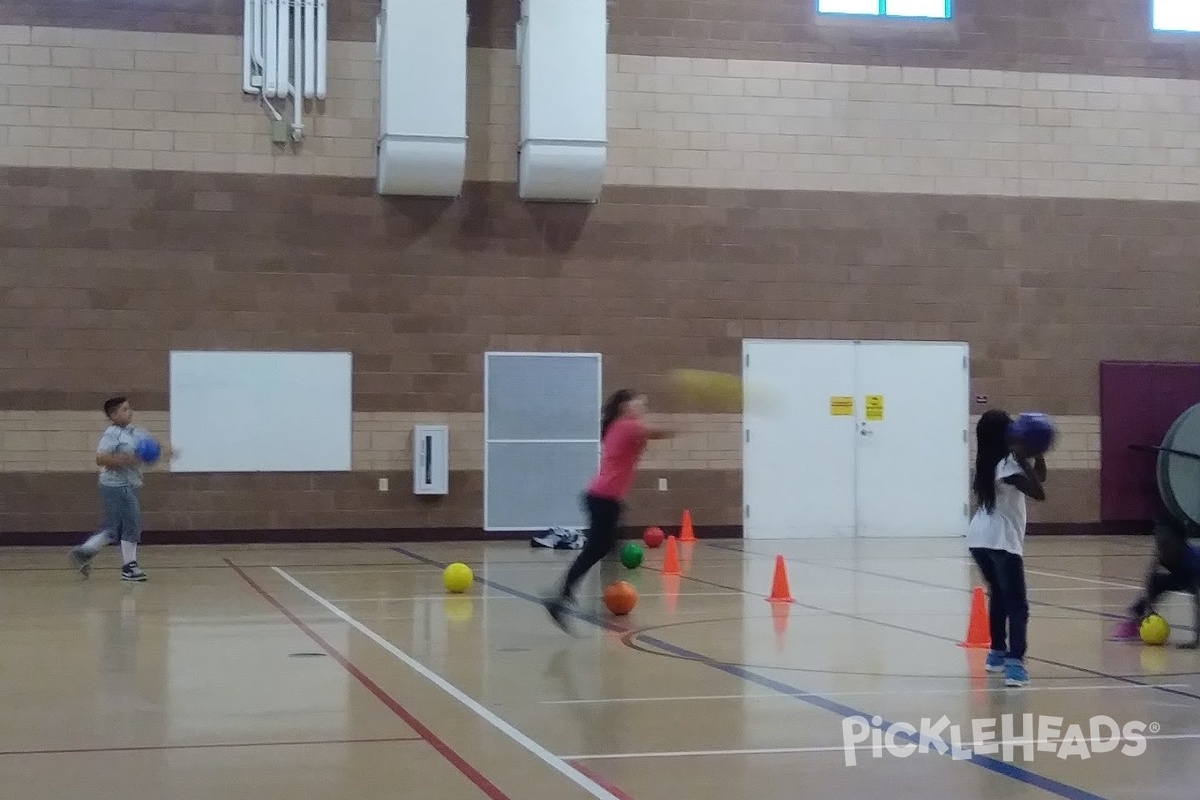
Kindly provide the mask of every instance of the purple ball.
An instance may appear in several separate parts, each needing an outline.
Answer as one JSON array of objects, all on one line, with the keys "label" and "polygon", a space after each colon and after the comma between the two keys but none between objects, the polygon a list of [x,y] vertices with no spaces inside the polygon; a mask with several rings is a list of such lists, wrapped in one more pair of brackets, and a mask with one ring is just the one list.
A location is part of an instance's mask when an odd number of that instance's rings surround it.
[{"label": "purple ball", "polygon": [[1020,442],[1029,454],[1035,456],[1043,455],[1054,447],[1056,439],[1056,431],[1048,415],[1036,412],[1025,412],[1018,415],[1011,424],[1009,430],[1010,437]]},{"label": "purple ball", "polygon": [[145,463],[152,464],[158,461],[161,455],[161,448],[158,442],[154,439],[150,437],[145,437],[139,439],[135,444],[134,450],[138,458]]}]

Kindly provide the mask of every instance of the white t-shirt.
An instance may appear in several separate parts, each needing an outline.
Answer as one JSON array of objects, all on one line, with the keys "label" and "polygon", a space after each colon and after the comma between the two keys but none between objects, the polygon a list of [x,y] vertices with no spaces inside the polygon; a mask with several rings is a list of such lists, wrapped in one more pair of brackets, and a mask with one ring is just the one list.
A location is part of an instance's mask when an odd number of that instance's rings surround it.
[{"label": "white t-shirt", "polygon": [[[132,426],[124,427],[113,424],[104,431],[97,446],[97,454],[128,454],[134,452],[138,439],[149,436],[146,431]],[[143,484],[142,467],[140,462],[133,466],[121,468],[100,467],[99,482],[101,486],[140,488]]]},{"label": "white t-shirt", "polygon": [[966,538],[968,548],[981,548],[1001,550],[1023,556],[1023,547],[1027,518],[1026,496],[1020,490],[1004,481],[1007,477],[1023,474],[1023,470],[1011,454],[997,464],[995,475],[996,501],[994,509],[990,512],[980,505],[969,524]]}]

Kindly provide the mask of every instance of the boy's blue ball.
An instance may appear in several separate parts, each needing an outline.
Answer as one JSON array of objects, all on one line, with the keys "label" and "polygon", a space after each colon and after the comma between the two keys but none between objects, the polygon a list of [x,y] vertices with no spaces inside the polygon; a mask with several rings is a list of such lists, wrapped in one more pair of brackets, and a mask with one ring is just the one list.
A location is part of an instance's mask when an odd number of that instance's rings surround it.
[{"label": "boy's blue ball", "polygon": [[1056,431],[1048,415],[1036,412],[1026,412],[1018,415],[1011,424],[1009,430],[1009,435],[1020,442],[1029,455],[1040,456],[1052,449],[1056,440]]},{"label": "boy's blue ball", "polygon": [[135,453],[139,459],[145,463],[150,464],[157,462],[161,455],[161,448],[158,442],[154,439],[150,437],[139,438],[135,445]]}]

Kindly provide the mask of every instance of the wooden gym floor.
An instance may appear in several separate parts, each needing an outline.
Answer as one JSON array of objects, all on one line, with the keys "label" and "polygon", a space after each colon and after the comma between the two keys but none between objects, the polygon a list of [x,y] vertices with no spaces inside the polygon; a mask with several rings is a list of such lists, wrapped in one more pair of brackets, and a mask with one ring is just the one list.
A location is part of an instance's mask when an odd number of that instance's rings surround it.
[{"label": "wooden gym floor", "polygon": [[[961,541],[703,542],[681,548],[682,578],[661,575],[662,549],[629,576],[642,595],[634,613],[621,621],[597,613],[598,578],[586,583],[575,638],[553,627],[535,598],[559,578],[574,553],[533,550],[524,544],[144,547],[140,559],[151,578],[144,586],[119,583],[114,549],[102,554],[88,582],[66,569],[65,551],[0,549],[0,785],[12,800],[234,800],[484,798],[790,800],[794,798],[948,798],[1193,799],[1200,772],[1200,653],[1104,641],[1112,622],[1135,592],[1147,563],[1149,541],[1132,539],[1034,538],[1027,563],[1032,602],[1029,688],[1013,691],[982,671],[982,652],[956,646],[966,630],[972,577]],[[874,757],[866,744],[847,767],[842,720],[860,715],[914,725],[946,715],[972,743],[972,721],[1004,716],[1022,716],[1064,718],[1047,751],[954,758],[935,753]],[[1134,757],[1118,751],[1060,758],[1054,750],[1069,725],[1100,715],[1149,725],[1145,752]],[[440,585],[441,566],[456,559],[470,562],[478,578],[468,596],[447,596]],[[766,602],[775,554],[786,556],[795,604],[782,607]],[[1165,615],[1178,624],[1190,616],[1181,598],[1171,598]]]}]

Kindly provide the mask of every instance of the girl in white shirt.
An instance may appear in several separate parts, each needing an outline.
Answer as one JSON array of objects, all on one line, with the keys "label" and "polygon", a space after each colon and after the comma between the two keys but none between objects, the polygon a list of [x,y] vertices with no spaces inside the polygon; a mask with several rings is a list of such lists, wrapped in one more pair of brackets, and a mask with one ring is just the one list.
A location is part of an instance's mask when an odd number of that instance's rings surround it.
[{"label": "girl in white shirt", "polygon": [[977,425],[977,450],[973,488],[977,507],[967,530],[967,544],[988,588],[991,646],[986,663],[989,672],[1004,671],[1006,685],[1016,687],[1025,686],[1029,679],[1024,662],[1027,644],[1026,636],[1029,614],[1023,559],[1023,548],[1027,518],[1026,497],[1043,502],[1046,467],[1043,457],[1029,458],[1021,442],[1010,438],[1009,429],[1012,420],[1006,412],[994,408],[984,413]]}]

